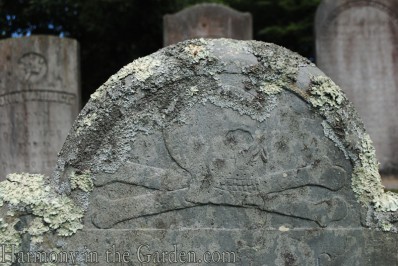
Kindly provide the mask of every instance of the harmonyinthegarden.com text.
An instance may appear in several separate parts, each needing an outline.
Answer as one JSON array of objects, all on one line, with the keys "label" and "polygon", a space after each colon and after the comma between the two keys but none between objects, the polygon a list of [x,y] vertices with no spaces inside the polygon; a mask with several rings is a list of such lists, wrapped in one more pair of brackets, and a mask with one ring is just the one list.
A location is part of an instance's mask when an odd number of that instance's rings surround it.
[{"label": "harmonyinthegarden.com text", "polygon": [[200,253],[193,251],[185,251],[178,249],[178,245],[173,245],[170,249],[161,251],[159,250],[152,250],[148,244],[139,245],[135,251],[119,251],[114,244],[102,254],[96,251],[89,250],[86,246],[80,251],[69,251],[53,250],[48,252],[40,251],[18,251],[17,246],[0,244],[0,263],[10,262],[17,263],[77,263],[81,262],[88,263],[121,263],[138,262],[142,264],[165,263],[226,263],[233,263],[237,262],[236,252],[232,251],[205,251]]}]

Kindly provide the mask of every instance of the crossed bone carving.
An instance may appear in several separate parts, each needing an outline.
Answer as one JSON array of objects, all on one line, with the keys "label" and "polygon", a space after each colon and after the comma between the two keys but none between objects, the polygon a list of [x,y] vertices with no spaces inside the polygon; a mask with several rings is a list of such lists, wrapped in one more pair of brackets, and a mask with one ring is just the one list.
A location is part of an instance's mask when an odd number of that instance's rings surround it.
[{"label": "crossed bone carving", "polygon": [[[101,195],[97,195],[94,199],[97,208],[92,217],[93,224],[99,228],[112,228],[116,223],[144,216],[209,204],[248,207],[313,221],[323,227],[333,221],[340,220],[345,216],[347,207],[345,201],[337,196],[324,200],[314,202],[311,198],[301,197],[293,201],[288,201],[285,192],[312,186],[319,187],[332,191],[337,191],[345,185],[347,175],[344,169],[338,166],[331,165],[327,158],[323,158],[318,162],[302,167],[270,173],[258,174],[267,161],[266,152],[257,142],[237,150],[235,154],[221,158],[210,156],[195,170],[190,170],[182,163],[173,168],[165,169],[129,162],[124,165],[111,179],[105,174],[98,175],[95,181],[95,186],[100,187],[114,182],[118,182],[147,188],[153,191],[146,194],[114,200],[109,199]],[[178,162],[177,156],[171,152],[171,156]],[[164,138],[167,146],[168,139]],[[230,132],[235,133],[239,132],[235,130]]]}]

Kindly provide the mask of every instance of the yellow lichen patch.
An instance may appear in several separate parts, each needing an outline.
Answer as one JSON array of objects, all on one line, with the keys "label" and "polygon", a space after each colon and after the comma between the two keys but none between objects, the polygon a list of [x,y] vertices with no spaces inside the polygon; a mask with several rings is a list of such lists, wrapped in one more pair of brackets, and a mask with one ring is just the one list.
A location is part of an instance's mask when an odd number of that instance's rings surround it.
[{"label": "yellow lichen patch", "polygon": [[[41,233],[45,233],[47,229],[54,230],[58,235],[65,236],[71,235],[83,227],[81,220],[83,216],[83,209],[75,204],[71,199],[64,195],[60,195],[53,190],[48,184],[45,176],[37,174],[11,174],[7,176],[7,180],[1,182],[0,191],[0,200],[1,204],[6,203],[9,208],[23,214],[32,214],[35,218],[28,228],[28,232],[33,232],[38,238]],[[8,219],[13,216],[5,216]]]},{"label": "yellow lichen patch", "polygon": [[90,95],[90,98],[94,100],[99,99],[103,97],[104,94],[105,96],[106,89],[105,91],[105,86],[102,85],[102,86],[97,89],[94,93]]},{"label": "yellow lichen patch", "polygon": [[283,90],[283,88],[279,85],[274,83],[264,82],[260,85],[260,86],[259,90],[265,94],[269,95],[273,95],[281,93]]},{"label": "yellow lichen patch", "polygon": [[355,166],[353,172],[352,182],[352,186],[354,191],[357,195],[360,201],[365,202],[373,201],[375,197],[378,198],[384,193],[383,186],[381,185],[379,172],[378,171],[378,163],[376,158],[376,154],[369,135],[366,134],[362,139],[359,156],[359,161]]},{"label": "yellow lichen patch", "polygon": [[95,113],[90,113],[86,115],[82,120],[82,124],[86,127],[90,127],[95,119],[97,118],[97,114]]},{"label": "yellow lichen patch", "polygon": [[393,227],[393,225],[387,221],[383,221],[381,224],[381,230],[386,232],[391,231],[391,230]]},{"label": "yellow lichen patch", "polygon": [[145,57],[137,59],[123,68],[118,72],[125,73],[134,73],[136,78],[140,81],[142,82],[149,78],[154,72],[155,68],[160,66],[161,65],[161,61],[153,58],[151,57]]},{"label": "yellow lichen patch", "polygon": [[355,192],[359,200],[364,203],[372,202],[374,205],[376,210],[379,211],[385,212],[398,210],[398,195],[390,192],[385,193],[381,182],[381,178],[378,169],[378,162],[376,158],[376,153],[369,135],[365,133],[361,143],[361,149],[359,155],[359,162],[355,165],[353,173],[352,182],[353,191]]},{"label": "yellow lichen patch", "polygon": [[79,134],[85,129],[91,127],[93,123],[97,117],[97,114],[93,112],[88,114],[84,117],[84,118],[78,121],[79,125],[79,126],[76,131],[77,134]]},{"label": "yellow lichen patch", "polygon": [[89,171],[85,171],[81,173],[72,172],[70,179],[71,187],[72,190],[76,189],[80,189],[85,192],[91,192],[93,189],[93,182]]},{"label": "yellow lichen patch", "polygon": [[30,224],[28,230],[27,228],[27,232],[32,236],[32,242],[35,243],[39,243],[43,242],[43,240],[42,235],[50,230],[50,228],[44,224],[43,219],[39,218],[35,218]]},{"label": "yellow lichen patch", "polygon": [[20,248],[21,242],[21,237],[20,232],[15,230],[15,226],[20,220],[13,217],[8,217],[7,222],[2,218],[0,218],[0,243],[5,250],[5,252],[0,252],[0,259],[1,265],[12,265],[12,257],[11,252],[18,252]]},{"label": "yellow lichen patch", "polygon": [[204,46],[198,45],[190,44],[184,48],[184,51],[190,55],[193,58],[194,62],[199,62],[199,60],[207,58],[209,56],[209,52],[206,50]]},{"label": "yellow lichen patch", "polygon": [[281,226],[280,226],[278,230],[282,232],[287,232],[291,229],[283,225]]},{"label": "yellow lichen patch", "polygon": [[0,188],[0,200],[3,202],[7,202],[14,206],[28,206],[33,205],[45,198],[50,188],[45,182],[45,177],[41,175],[31,174],[27,174],[23,173],[21,174],[11,174],[7,176],[7,180],[2,182]]},{"label": "yellow lichen patch", "polygon": [[312,85],[309,90],[309,94],[308,101],[315,107],[321,107],[325,106],[336,107],[340,106],[345,99],[345,97],[340,88],[330,79],[324,76],[311,77]]},{"label": "yellow lichen patch", "polygon": [[196,95],[199,91],[200,90],[196,87],[198,86],[193,86],[189,88],[187,92],[187,95],[192,96]]},{"label": "yellow lichen patch", "polygon": [[398,209],[398,197],[395,193],[389,192],[388,192],[381,194],[380,197],[375,199],[374,201],[376,209],[377,210],[384,212],[393,211],[397,211]]}]

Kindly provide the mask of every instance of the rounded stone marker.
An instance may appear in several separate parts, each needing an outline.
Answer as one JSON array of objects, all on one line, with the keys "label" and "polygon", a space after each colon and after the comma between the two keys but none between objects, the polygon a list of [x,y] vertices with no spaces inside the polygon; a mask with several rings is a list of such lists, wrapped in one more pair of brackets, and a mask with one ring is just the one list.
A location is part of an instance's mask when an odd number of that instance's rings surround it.
[{"label": "rounded stone marker", "polygon": [[[38,225],[25,217],[22,224],[43,233],[20,239],[20,250],[64,250],[81,252],[77,265],[95,261],[99,263],[124,263],[158,265],[196,263],[217,263],[239,265],[388,265],[397,263],[396,249],[397,195],[383,192],[377,170],[377,162],[371,142],[353,108],[339,88],[310,62],[296,54],[275,45],[252,41],[237,41],[221,39],[186,41],[137,60],[123,68],[95,92],[79,116],[59,156],[57,169],[52,176],[49,190],[40,194],[42,198],[51,197],[66,203],[67,212],[56,204],[42,211],[42,201],[32,203]],[[10,187],[19,180],[17,176],[11,176],[4,187]],[[42,229],[41,221],[52,230],[48,233]],[[15,197],[7,192],[6,202],[12,201]],[[46,182],[36,176],[38,183]],[[47,209],[53,210],[49,219]]]},{"label": "rounded stone marker", "polygon": [[250,13],[246,12],[240,12],[224,5],[211,3],[205,3],[203,4],[198,4],[184,9],[172,15],[165,15],[163,18],[163,38],[164,46],[166,46],[190,39],[201,38],[228,38],[242,40],[252,40],[252,17]]}]

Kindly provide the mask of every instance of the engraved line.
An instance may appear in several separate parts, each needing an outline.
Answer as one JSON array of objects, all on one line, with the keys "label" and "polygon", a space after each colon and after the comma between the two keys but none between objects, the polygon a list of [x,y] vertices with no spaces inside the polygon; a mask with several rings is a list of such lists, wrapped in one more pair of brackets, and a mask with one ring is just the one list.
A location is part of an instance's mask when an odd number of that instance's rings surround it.
[{"label": "engraved line", "polygon": [[[209,230],[210,231],[271,231],[280,232],[279,228],[271,229],[273,228],[252,229],[230,228],[211,228],[205,227],[203,228],[190,228],[168,229],[149,228],[131,229],[108,229],[88,228],[84,228],[82,232],[87,231],[87,232],[92,231],[129,231],[133,232],[140,231],[163,231],[165,232],[192,231],[192,232]],[[367,228],[363,227],[358,227],[332,228],[328,227],[324,228],[302,227],[296,228],[289,228],[289,231],[308,231],[312,232],[317,231],[321,232],[328,231],[363,231],[367,232]]]},{"label": "engraved line", "polygon": [[134,186],[140,187],[152,190],[153,191],[175,191],[171,189],[169,190],[160,188],[152,187],[153,186],[139,184],[135,182],[131,182],[122,180],[112,180],[108,182],[103,184],[96,184],[93,186],[98,187],[104,187],[112,184],[119,183]]},{"label": "engraved line", "polygon": [[76,95],[72,93],[56,91],[52,90],[31,90],[27,91],[22,91],[12,92],[0,95],[0,106],[31,101],[48,102],[55,102],[64,103],[68,105],[73,105],[76,99]]}]

